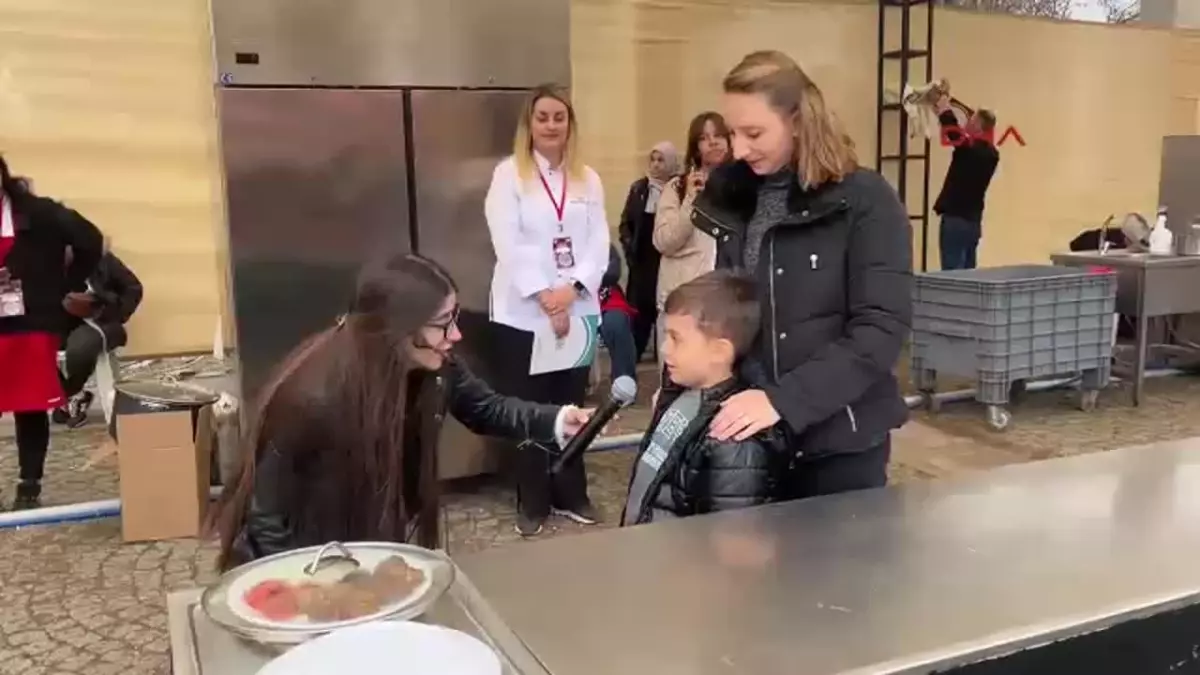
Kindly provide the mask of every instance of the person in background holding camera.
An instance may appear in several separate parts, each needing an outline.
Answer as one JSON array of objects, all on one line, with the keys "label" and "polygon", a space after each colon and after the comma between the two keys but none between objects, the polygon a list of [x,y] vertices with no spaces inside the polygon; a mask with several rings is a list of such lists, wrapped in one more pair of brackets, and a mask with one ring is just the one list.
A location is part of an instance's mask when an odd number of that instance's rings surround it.
[{"label": "person in background holding camera", "polygon": [[981,236],[986,194],[1000,161],[1000,155],[994,137],[996,117],[993,112],[983,109],[971,112],[966,124],[960,129],[949,92],[949,82],[942,80],[941,93],[935,105],[943,138],[953,146],[952,156],[941,191],[934,205],[934,210],[941,218],[939,229],[939,253],[943,270],[974,269],[977,265],[977,251]]},{"label": "person in background holding camera", "polygon": [[[535,333],[567,338],[573,319],[600,316],[600,284],[608,263],[610,241],[601,178],[580,160],[576,115],[564,90],[546,84],[532,91],[519,118],[513,153],[496,167],[485,201],[485,213],[497,261],[490,288],[493,357],[498,365],[495,385],[502,393],[541,403],[582,405],[590,373],[587,366],[530,375]],[[580,524],[594,524],[598,517],[587,495],[587,477],[582,455],[573,460],[560,472],[551,476],[546,452],[516,452],[518,512],[517,531],[522,537],[539,535],[552,511]]]},{"label": "person in background holding camera", "polygon": [[[53,422],[75,428],[84,425],[93,399],[93,393],[83,389],[95,370],[101,355],[126,345],[128,337],[125,326],[142,301],[143,288],[139,278],[110,249],[107,237],[104,242],[105,252],[94,272],[87,280],[87,291],[76,295],[79,302],[90,306],[90,313],[84,317],[72,317],[64,343],[66,373],[63,379],[63,390],[69,401],[52,411]],[[73,255],[68,249],[68,266]]]},{"label": "person in background holding camera", "polygon": [[726,399],[709,432],[718,440],[743,439],[780,423],[793,464],[784,486],[787,498],[802,498],[886,485],[891,431],[905,423],[908,414],[894,372],[909,331],[912,312],[912,229],[898,195],[882,176],[859,166],[852,142],[827,106],[818,87],[791,58],[779,52],[765,51],[748,54],[723,80],[725,116],[733,133],[734,162],[713,172],[693,207],[697,229],[718,233],[718,267],[747,270],[757,280],[763,316],[760,337],[742,369],[751,387]]},{"label": "person in background holding camera", "polygon": [[[57,364],[57,351],[69,315],[86,316],[92,309],[78,294],[86,290],[86,279],[92,274],[103,252],[102,233],[79,213],[52,200],[33,194],[26,179],[12,175],[4,158],[0,156],[0,412],[14,415],[19,464],[19,482],[13,508],[18,510],[39,507],[45,462],[50,440],[49,410],[65,401]],[[74,252],[70,264],[65,266],[67,246]]]},{"label": "person in background holding camera", "polygon": [[[690,123],[684,160],[683,174],[669,181],[665,187],[655,216],[653,241],[654,245],[662,255],[658,276],[657,303],[660,310],[667,296],[678,286],[714,268],[716,248],[712,234],[698,232],[692,225],[691,211],[693,202],[703,189],[709,173],[730,159],[729,131],[722,116],[714,111],[698,114]],[[663,322],[659,321],[657,331],[660,344],[664,336]]]}]

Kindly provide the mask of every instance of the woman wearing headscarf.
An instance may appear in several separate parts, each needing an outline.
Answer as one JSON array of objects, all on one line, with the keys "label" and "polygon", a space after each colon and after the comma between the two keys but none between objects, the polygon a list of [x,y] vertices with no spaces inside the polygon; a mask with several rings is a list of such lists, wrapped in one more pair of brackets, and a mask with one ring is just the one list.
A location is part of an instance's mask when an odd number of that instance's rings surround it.
[{"label": "woman wearing headscarf", "polygon": [[659,271],[660,255],[653,242],[654,224],[660,198],[667,183],[678,171],[678,153],[672,143],[664,141],[655,145],[649,153],[646,175],[631,185],[620,220],[619,235],[629,272],[626,295],[636,312],[633,322],[635,357],[640,358],[645,349],[657,316],[656,291]]}]

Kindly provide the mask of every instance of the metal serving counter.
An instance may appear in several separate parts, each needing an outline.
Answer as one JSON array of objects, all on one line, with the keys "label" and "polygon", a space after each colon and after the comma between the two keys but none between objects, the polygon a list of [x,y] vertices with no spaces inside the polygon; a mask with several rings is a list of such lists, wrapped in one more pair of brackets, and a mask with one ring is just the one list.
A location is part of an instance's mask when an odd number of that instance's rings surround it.
[{"label": "metal serving counter", "polygon": [[[1190,605],[1200,597],[1200,438],[998,469],[958,480],[921,483],[508,547],[459,558],[458,564],[498,616],[553,675],[609,675],[613,673],[794,675],[926,673],[971,663]],[[1076,668],[1061,672],[1102,672]]]},{"label": "metal serving counter", "polygon": [[1134,406],[1141,403],[1147,356],[1148,320],[1152,318],[1200,312],[1200,256],[1159,256],[1146,253],[1132,253],[1122,250],[1112,250],[1102,255],[1097,251],[1064,253],[1051,255],[1053,264],[1067,266],[1102,266],[1114,269],[1118,277],[1116,308],[1117,313],[1137,317],[1137,339],[1133,394]]}]

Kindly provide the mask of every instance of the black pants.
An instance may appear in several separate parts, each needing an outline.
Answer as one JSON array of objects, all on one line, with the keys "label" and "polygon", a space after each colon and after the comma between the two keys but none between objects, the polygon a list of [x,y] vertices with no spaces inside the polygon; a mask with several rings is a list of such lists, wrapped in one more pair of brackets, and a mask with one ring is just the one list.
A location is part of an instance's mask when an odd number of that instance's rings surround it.
[{"label": "black pants", "polygon": [[627,299],[637,312],[632,324],[636,360],[640,360],[644,354],[657,319],[657,280],[660,260],[656,251],[652,257],[630,263],[629,280],[627,287]]},{"label": "black pants", "polygon": [[829,455],[812,459],[802,459],[793,466],[783,488],[785,499],[798,499],[835,494],[843,492],[882,487],[887,484],[887,466],[890,459],[890,435],[879,444],[861,452]]},{"label": "black pants", "polygon": [[13,412],[19,463],[19,477],[22,482],[38,482],[42,479],[50,438],[50,421],[47,411]]},{"label": "black pants", "polygon": [[84,387],[95,370],[99,358],[105,347],[103,337],[94,327],[82,323],[71,331],[65,341],[65,357],[66,375],[63,379],[64,394],[68,397],[78,394]]},{"label": "black pants", "polygon": [[[490,384],[500,393],[540,403],[582,405],[586,391],[589,369],[584,368],[534,375],[528,373],[534,334],[494,322],[489,328],[491,339],[487,355],[492,370],[497,376]],[[518,448],[513,462],[518,494],[518,507],[524,516],[536,519],[548,517],[552,507],[571,510],[588,505],[586,469],[582,455],[554,476],[549,473],[552,456],[537,446],[525,445]]]}]

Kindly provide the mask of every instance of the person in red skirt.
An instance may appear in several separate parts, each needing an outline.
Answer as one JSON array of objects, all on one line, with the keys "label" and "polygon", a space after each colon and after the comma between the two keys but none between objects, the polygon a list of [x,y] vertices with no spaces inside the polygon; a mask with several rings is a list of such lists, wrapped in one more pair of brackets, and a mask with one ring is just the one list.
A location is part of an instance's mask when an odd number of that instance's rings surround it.
[{"label": "person in red skirt", "polygon": [[[33,194],[26,179],[12,175],[4,158],[0,155],[0,414],[13,413],[21,474],[13,509],[35,508],[40,505],[41,483],[49,441],[49,410],[61,405],[64,399],[56,355],[69,314],[87,316],[91,309],[86,296],[86,281],[102,256],[103,240],[99,230],[79,214],[57,202]],[[71,265],[63,267],[67,246],[73,250]]]}]

